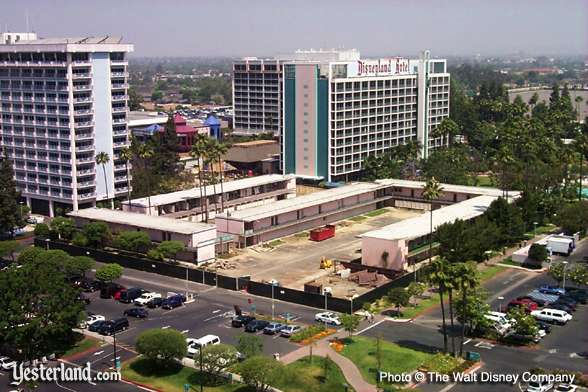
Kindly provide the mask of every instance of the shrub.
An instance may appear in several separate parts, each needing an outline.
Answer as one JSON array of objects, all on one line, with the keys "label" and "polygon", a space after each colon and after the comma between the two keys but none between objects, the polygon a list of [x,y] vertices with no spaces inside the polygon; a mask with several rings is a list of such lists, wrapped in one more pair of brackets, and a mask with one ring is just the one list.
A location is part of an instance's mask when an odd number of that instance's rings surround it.
[{"label": "shrub", "polygon": [[50,238],[51,231],[48,225],[44,223],[40,223],[35,226],[34,232],[35,236],[48,238],[49,236]]},{"label": "shrub", "polygon": [[142,253],[145,253],[151,246],[151,241],[149,237],[145,232],[139,231],[126,231],[118,234],[115,238],[113,242],[113,246],[120,249]]},{"label": "shrub", "polygon": [[187,349],[185,337],[181,332],[173,329],[161,329],[157,328],[147,330],[143,332],[137,337],[136,346],[137,351],[144,356],[165,366],[173,363],[174,359],[180,359],[184,357]]},{"label": "shrub", "polygon": [[88,241],[88,245],[95,247],[104,247],[110,240],[112,236],[109,228],[107,224],[103,222],[92,222],[85,225],[83,229],[84,234]]},{"label": "shrub", "polygon": [[110,263],[104,265],[97,270],[95,275],[98,280],[105,282],[110,282],[117,279],[121,277],[123,272],[123,268],[119,264],[115,263]]},{"label": "shrub", "polygon": [[542,262],[546,260],[548,256],[548,252],[545,245],[542,245],[534,243],[531,246],[528,253],[529,258],[537,262]]},{"label": "shrub", "polygon": [[72,244],[77,246],[84,247],[88,245],[88,240],[86,236],[81,232],[75,232],[72,239]]},{"label": "shrub", "polygon": [[72,235],[75,230],[75,226],[73,220],[69,218],[61,217],[54,217],[50,223],[51,230],[58,234],[59,239],[71,239]]},{"label": "shrub", "polygon": [[309,338],[326,330],[326,328],[324,324],[315,324],[296,333],[291,336],[290,340],[293,342],[300,342]]},{"label": "shrub", "polygon": [[47,252],[43,249],[38,247],[33,246],[25,249],[21,252],[20,253],[17,258],[18,263],[23,264],[25,263],[34,261],[38,256]]}]

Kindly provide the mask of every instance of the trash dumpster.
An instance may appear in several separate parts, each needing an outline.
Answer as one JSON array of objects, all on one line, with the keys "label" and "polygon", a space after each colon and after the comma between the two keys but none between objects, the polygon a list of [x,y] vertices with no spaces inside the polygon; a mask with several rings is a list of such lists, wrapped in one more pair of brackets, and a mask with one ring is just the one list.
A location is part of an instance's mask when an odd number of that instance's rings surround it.
[{"label": "trash dumpster", "polygon": [[309,239],[313,241],[321,241],[334,237],[335,233],[335,226],[333,225],[326,225],[326,226],[312,230],[311,229]]}]

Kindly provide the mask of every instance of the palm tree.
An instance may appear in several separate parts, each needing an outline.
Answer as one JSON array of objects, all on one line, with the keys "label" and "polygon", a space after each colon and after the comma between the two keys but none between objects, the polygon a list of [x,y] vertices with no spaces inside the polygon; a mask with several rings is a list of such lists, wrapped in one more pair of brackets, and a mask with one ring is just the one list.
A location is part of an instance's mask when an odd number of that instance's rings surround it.
[{"label": "palm tree", "polygon": [[[154,150],[152,146],[148,144],[140,144],[137,149],[137,156],[142,160],[144,172],[147,172],[148,162],[150,158],[154,156]],[[148,174],[146,179],[148,192],[148,214],[151,215],[151,176]]]},{"label": "palm tree", "polygon": [[130,147],[124,147],[119,150],[119,158],[125,162],[125,165],[127,177],[127,194],[128,200],[129,210],[130,212],[131,202],[131,191],[130,178],[129,163],[130,161],[133,157],[133,153]]},{"label": "palm tree", "polygon": [[[429,263],[431,263],[432,253],[432,244],[433,222],[433,201],[438,199],[441,195],[443,189],[439,182],[432,176],[426,183],[423,188],[422,197],[429,202],[430,217],[430,221],[429,244]],[[415,270],[415,280],[416,278],[416,268]]]},{"label": "palm tree", "polygon": [[[200,199],[200,210],[202,214],[202,221],[207,221],[208,214],[207,211],[207,200],[205,179],[203,175],[203,170],[204,162],[206,154],[206,150],[208,142],[208,136],[201,134],[197,134],[193,144],[191,152],[191,156],[195,158],[197,162],[198,170],[199,181]],[[200,164],[202,161],[202,165]]]},{"label": "palm tree", "polygon": [[207,146],[206,150],[208,159],[207,158],[206,165],[210,168],[211,176],[211,181],[213,185],[215,217],[218,211],[217,195],[216,188],[216,180],[214,168],[214,164],[217,160],[217,156],[218,152],[216,147],[218,143],[216,139],[209,138],[207,142]]},{"label": "palm tree", "polygon": [[583,192],[582,194],[583,188],[583,161],[585,160],[588,153],[588,134],[580,133],[577,137],[575,142],[576,146],[576,150],[578,151],[580,156],[579,169],[579,185],[578,196],[580,202],[582,200]]},{"label": "palm tree", "polygon": [[[106,193],[106,197],[107,201],[109,199],[108,188],[107,176],[106,173],[105,166],[110,160],[109,154],[105,152],[101,152],[96,155],[95,160],[97,165],[102,165],[104,178]],[[113,204],[111,207],[113,208]]]},{"label": "palm tree", "polygon": [[448,347],[447,331],[446,324],[445,311],[444,298],[443,296],[447,289],[448,275],[448,262],[444,257],[439,257],[434,260],[430,265],[431,269],[429,270],[431,271],[428,279],[430,283],[437,287],[439,295],[442,314],[442,329],[444,340],[444,351],[446,354]]},{"label": "palm tree", "polygon": [[218,161],[220,178],[221,203],[221,213],[225,212],[224,211],[224,199],[223,178],[224,168],[223,161],[223,157],[227,154],[229,146],[224,143],[216,143],[216,149]]},{"label": "palm tree", "polygon": [[[470,261],[465,263],[460,263],[456,265],[456,273],[457,281],[462,297],[462,306],[464,310],[467,309],[467,302],[468,296],[479,284],[479,279],[477,267],[475,262]],[[467,320],[463,317],[461,330],[460,343],[459,356],[462,357],[463,351],[466,324]],[[467,312],[463,311],[464,315]]]},{"label": "palm tree", "polygon": [[576,110],[578,118],[578,122],[580,122],[581,117],[581,113],[579,109],[580,104],[583,100],[583,97],[579,95],[577,95],[574,100],[576,104]]}]

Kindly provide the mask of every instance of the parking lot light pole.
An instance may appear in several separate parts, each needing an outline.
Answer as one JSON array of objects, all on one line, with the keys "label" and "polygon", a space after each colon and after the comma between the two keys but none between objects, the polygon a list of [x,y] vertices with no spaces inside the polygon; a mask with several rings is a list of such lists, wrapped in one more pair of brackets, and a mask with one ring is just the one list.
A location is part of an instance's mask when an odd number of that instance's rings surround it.
[{"label": "parking lot light pole", "polygon": [[113,342],[114,360],[114,364],[115,370],[119,371],[118,370],[117,352],[116,347],[116,328],[114,328],[113,331]]},{"label": "parking lot light pole", "polygon": [[203,361],[202,346],[200,346],[199,349],[199,363],[200,373],[199,377],[200,381],[200,392],[203,392]]},{"label": "parking lot light pole", "polygon": [[534,226],[534,238],[536,235],[536,230],[538,222],[534,221],[536,222],[533,222]]},{"label": "parking lot light pole", "polygon": [[271,296],[272,302],[271,302],[272,322],[275,318],[275,305],[274,290],[275,286],[274,282],[272,282],[271,289]]},{"label": "parking lot light pole", "polygon": [[568,262],[569,261],[564,261],[562,262],[563,266],[563,280],[562,287],[565,294],[566,278],[566,269]]},{"label": "parking lot light pole", "polygon": [[503,296],[499,296],[497,299],[499,300],[499,312],[502,312],[502,302],[504,299],[504,297]]}]

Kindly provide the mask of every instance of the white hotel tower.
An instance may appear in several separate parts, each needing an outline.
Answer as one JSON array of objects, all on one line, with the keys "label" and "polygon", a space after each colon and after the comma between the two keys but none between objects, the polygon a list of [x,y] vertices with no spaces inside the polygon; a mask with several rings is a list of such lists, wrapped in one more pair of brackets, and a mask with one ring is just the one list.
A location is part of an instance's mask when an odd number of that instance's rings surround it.
[{"label": "white hotel tower", "polygon": [[[53,216],[57,208],[75,210],[95,205],[97,201],[125,195],[127,191],[127,174],[124,162],[118,159],[119,150],[130,143],[127,121],[128,110],[127,53],[133,50],[133,45],[121,43],[121,39],[116,37],[54,38],[38,39],[34,33],[1,33],[0,38],[0,151],[12,161],[18,188],[33,212]],[[102,166],[96,164],[95,156],[105,151],[111,159],[105,166],[106,182]]]}]

